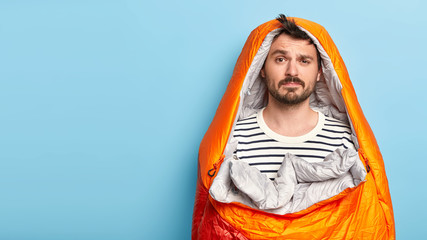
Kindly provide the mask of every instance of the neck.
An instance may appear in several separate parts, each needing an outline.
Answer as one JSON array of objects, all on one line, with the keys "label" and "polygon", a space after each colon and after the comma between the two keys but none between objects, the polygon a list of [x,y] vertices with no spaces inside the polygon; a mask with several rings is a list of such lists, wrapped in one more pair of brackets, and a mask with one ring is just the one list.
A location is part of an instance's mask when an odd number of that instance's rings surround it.
[{"label": "neck", "polygon": [[268,127],[275,132],[282,135],[292,137],[300,136],[305,134],[309,132],[316,126],[318,119],[318,114],[309,107],[309,99],[297,105],[286,105],[277,101],[275,98],[270,97],[269,102],[263,113],[264,120]]}]

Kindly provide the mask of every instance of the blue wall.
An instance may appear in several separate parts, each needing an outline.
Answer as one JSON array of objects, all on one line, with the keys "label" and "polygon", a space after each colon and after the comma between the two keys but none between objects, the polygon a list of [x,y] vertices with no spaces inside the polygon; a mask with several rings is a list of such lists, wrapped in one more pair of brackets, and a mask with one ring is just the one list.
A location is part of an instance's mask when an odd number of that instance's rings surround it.
[{"label": "blue wall", "polygon": [[416,0],[400,1],[356,1],[350,4],[339,1],[210,1],[113,1],[109,0],[87,1],[14,1],[0,0],[0,239],[10,240],[109,239],[131,240],[135,239],[189,239],[196,178],[198,146],[211,120],[232,73],[235,62],[250,31],[263,22],[273,19],[280,13],[310,19],[323,25],[335,41],[347,66],[361,105],[376,136],[384,157],[395,211],[398,239],[419,239],[426,235],[426,204],[425,172],[427,161],[421,150],[425,147],[426,123],[426,44],[427,40],[425,15],[426,4]]}]

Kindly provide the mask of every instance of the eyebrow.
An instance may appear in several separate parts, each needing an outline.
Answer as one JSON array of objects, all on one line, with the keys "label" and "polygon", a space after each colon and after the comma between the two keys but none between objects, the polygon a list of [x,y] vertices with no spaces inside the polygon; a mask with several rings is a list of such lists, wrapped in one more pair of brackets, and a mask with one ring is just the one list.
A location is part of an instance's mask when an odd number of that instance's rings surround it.
[{"label": "eyebrow", "polygon": [[272,53],[271,55],[283,54],[284,55],[288,54],[288,51],[277,49],[273,52]]},{"label": "eyebrow", "polygon": [[[290,52],[284,50],[278,49],[274,51],[273,51],[271,55],[275,55],[280,54],[286,55]],[[298,54],[298,58],[305,59],[315,60],[314,59],[312,56],[303,54]]]}]

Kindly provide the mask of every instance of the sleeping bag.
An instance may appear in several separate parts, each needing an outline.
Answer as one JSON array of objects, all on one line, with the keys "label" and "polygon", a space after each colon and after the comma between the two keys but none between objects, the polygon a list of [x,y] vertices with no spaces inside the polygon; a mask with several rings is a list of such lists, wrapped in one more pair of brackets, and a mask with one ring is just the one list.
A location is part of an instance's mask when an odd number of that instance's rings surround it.
[{"label": "sleeping bag", "polygon": [[266,58],[275,35],[280,31],[281,23],[277,20],[266,22],[253,30],[246,42],[238,59],[231,79],[212,122],[199,147],[198,176],[192,226],[192,239],[371,239],[395,239],[393,210],[383,160],[374,136],[361,110],[344,63],[333,41],[324,28],[316,23],[298,18],[287,18],[293,21],[310,36],[319,51],[322,61],[322,77],[310,98],[310,108],[350,124],[352,140],[358,152],[351,149],[344,151],[339,149],[329,156],[320,164],[307,164],[291,154],[286,154],[275,181],[266,180],[262,174],[232,156],[237,143],[232,135],[237,121],[256,113],[266,106],[266,87],[260,76],[260,71]]}]

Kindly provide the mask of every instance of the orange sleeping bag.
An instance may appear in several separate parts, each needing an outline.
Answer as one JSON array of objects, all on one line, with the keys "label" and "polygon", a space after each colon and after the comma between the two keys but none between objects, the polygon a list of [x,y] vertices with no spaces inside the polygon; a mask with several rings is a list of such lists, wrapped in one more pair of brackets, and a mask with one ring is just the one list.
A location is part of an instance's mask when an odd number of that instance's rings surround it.
[{"label": "orange sleeping bag", "polygon": [[265,51],[265,39],[281,26],[279,21],[273,20],[258,26],[249,36],[238,59],[231,79],[211,124],[200,145],[198,176],[192,227],[192,239],[348,239],[395,239],[395,233],[393,211],[383,160],[374,136],[368,123],[365,118],[361,109],[344,63],[332,39],[322,26],[307,20],[296,18],[292,18],[300,28],[309,33],[322,53],[322,68],[330,67],[330,73],[324,73],[326,84],[331,91],[332,99],[330,105],[346,116],[354,134],[359,156],[368,172],[365,181],[355,187],[346,189],[333,197],[319,202],[301,211],[282,215],[270,213],[249,207],[241,203],[224,203],[214,200],[209,194],[209,189],[224,159],[224,152],[236,122],[242,109],[242,104],[247,88],[245,81],[254,74],[253,65],[261,51]]}]

